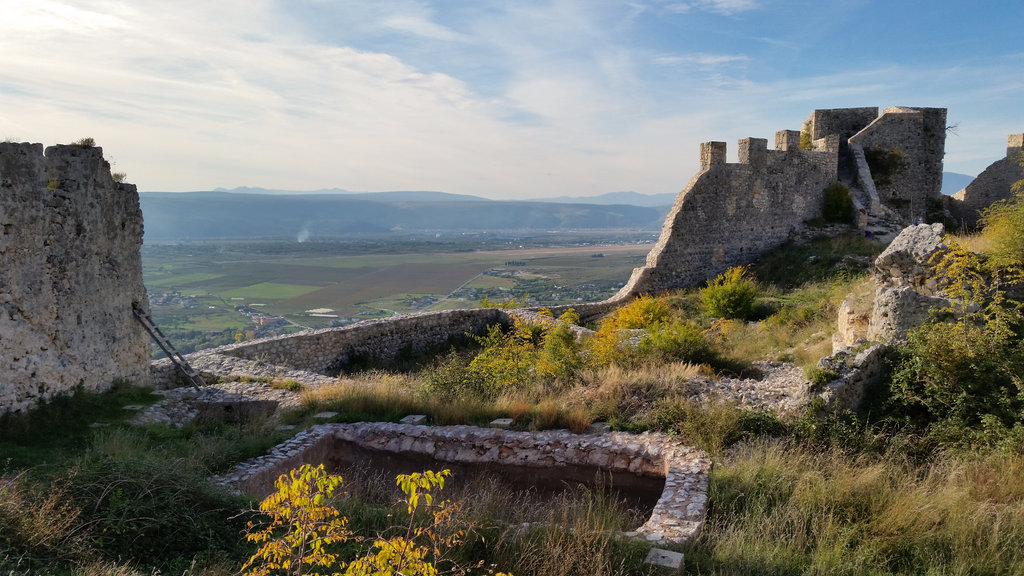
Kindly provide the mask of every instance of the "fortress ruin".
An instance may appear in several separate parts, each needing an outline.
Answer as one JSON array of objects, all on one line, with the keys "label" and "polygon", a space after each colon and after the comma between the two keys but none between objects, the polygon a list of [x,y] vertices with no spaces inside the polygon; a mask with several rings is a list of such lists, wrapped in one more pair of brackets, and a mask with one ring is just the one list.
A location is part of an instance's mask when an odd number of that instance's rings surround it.
[{"label": "fortress ruin", "polygon": [[[700,145],[701,168],[679,195],[648,258],[613,299],[575,307],[583,317],[596,317],[637,294],[661,292],[696,285],[732,266],[749,263],[804,232],[807,221],[822,216],[823,189],[836,180],[849,185],[861,230],[882,235],[918,219],[945,217],[973,226],[981,208],[1010,195],[1010,184],[1023,177],[1018,161],[1024,142],[1024,134],[1010,135],[1007,154],[956,196],[945,198],[940,194],[946,125],[946,109],[897,107],[815,110],[802,129],[777,132],[773,151],[761,137],[740,140],[737,163],[726,162],[726,143],[708,142]],[[140,258],[143,224],[136,186],[114,181],[100,148],[0,142],[0,413],[25,410],[39,401],[78,387],[98,391],[119,380],[172,388],[183,383],[167,360],[149,364],[149,335],[133,317],[133,306],[148,312]],[[328,379],[355,358],[385,365],[402,354],[427,352],[469,332],[481,332],[490,324],[511,322],[507,311],[481,309],[418,314],[231,345],[190,355],[189,360],[208,378],[258,369]],[[879,155],[894,162],[878,164]]]}]

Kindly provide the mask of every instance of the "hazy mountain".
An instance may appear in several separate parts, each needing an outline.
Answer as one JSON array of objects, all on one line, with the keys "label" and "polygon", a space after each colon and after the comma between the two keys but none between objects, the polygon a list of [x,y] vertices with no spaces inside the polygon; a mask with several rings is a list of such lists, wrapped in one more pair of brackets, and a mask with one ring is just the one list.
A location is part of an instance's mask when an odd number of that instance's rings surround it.
[{"label": "hazy mountain", "polygon": [[396,191],[374,192],[355,192],[337,188],[302,191],[271,189],[252,187],[238,187],[233,189],[216,188],[213,192],[222,192],[236,194],[261,194],[294,196],[299,195],[309,196],[340,195],[371,200],[379,199],[389,201],[425,201],[432,202],[455,201],[490,201],[485,198],[477,196],[430,191]]},{"label": "hazy mountain", "polygon": [[632,191],[621,191],[592,196],[576,197],[562,196],[551,198],[538,198],[529,200],[536,202],[575,203],[602,205],[611,205],[618,204],[649,207],[658,207],[673,206],[677,193],[651,194],[643,194]]},{"label": "hazy mountain", "polygon": [[622,205],[565,204],[542,202],[509,202],[480,199],[467,200],[413,201],[402,200],[404,193],[344,194],[294,194],[282,195],[214,191],[183,193],[142,192],[140,200],[145,220],[145,239],[156,242],[209,239],[286,239],[309,238],[335,239],[406,234],[465,232],[528,232],[582,230],[659,230],[670,207],[658,208]]},{"label": "hazy mountain", "polygon": [[946,195],[950,195],[954,194],[972,182],[976,177],[964,174],[949,172],[943,172],[943,178],[942,182],[941,193]]}]

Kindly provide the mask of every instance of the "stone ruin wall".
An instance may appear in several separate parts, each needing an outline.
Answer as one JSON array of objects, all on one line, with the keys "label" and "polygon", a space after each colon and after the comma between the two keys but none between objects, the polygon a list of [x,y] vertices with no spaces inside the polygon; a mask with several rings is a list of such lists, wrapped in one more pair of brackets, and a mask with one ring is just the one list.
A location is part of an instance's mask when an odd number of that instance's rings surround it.
[{"label": "stone ruin wall", "polygon": [[876,179],[874,183],[881,202],[895,210],[909,223],[918,218],[923,221],[926,215],[942,199],[941,190],[946,124],[946,108],[934,108],[890,107],[884,110],[877,119],[849,138],[849,143],[861,145],[866,152],[876,148],[886,151],[897,149],[906,155],[906,168],[892,175],[889,185],[880,185]]},{"label": "stone ruin wall", "polygon": [[146,383],[149,360],[148,336],[132,314],[132,303],[148,306],[142,276],[140,249],[143,235],[143,223],[136,186],[114,182],[100,147],[52,146],[44,150],[42,144],[0,143],[0,413],[25,409],[79,385],[90,390],[103,390],[117,379]]},{"label": "stone ruin wall", "polygon": [[[135,187],[114,182],[100,149],[57,145],[43,152],[41,144],[0,144],[0,174],[3,184],[0,208],[0,307],[0,411],[19,410],[80,384],[98,390],[118,378],[143,382],[148,361],[148,337],[131,315],[132,302],[148,307],[141,276],[142,219]],[[940,190],[945,109],[890,108],[877,117],[877,108],[816,110],[808,121],[816,149],[799,151],[800,132],[787,129],[776,134],[775,150],[769,150],[765,139],[749,138],[740,141],[738,163],[726,163],[726,143],[712,142],[701,144],[701,168],[679,196],[644,267],[636,269],[626,287],[608,301],[574,306],[583,318],[593,318],[639,293],[655,293],[696,285],[734,265],[744,265],[786,242],[805,220],[821,216],[822,190],[837,178],[847,137],[867,147],[899,148],[907,154],[910,168],[886,191],[886,198],[929,198]],[[232,345],[191,355],[201,366],[250,366],[311,371],[332,377],[347,364],[361,361],[386,364],[442,346],[469,333],[481,333],[490,324],[511,322],[507,310],[481,309],[419,314]],[[151,383],[159,388],[182,384],[167,360],[155,362]],[[1020,135],[1009,147],[1019,151]],[[556,316],[568,307],[553,307]]]},{"label": "stone ruin wall", "polygon": [[630,280],[613,300],[626,298],[643,293],[657,293],[698,284],[736,265],[748,264],[766,252],[783,245],[804,221],[821,216],[824,189],[836,179],[838,153],[837,140],[819,139],[813,152],[799,150],[799,132],[788,130],[776,134],[776,150],[769,150],[765,139],[749,138],[739,141],[739,163],[726,163],[726,143],[710,142],[701,144],[701,168],[679,195],[665,223],[659,240],[648,256],[645,267],[635,269]]},{"label": "stone ruin wall", "polygon": [[1014,183],[1024,179],[1024,167],[1021,163],[1024,158],[1024,134],[1013,134],[1008,136],[1006,156],[990,165],[966,187],[946,199],[947,207],[957,223],[971,229],[977,226],[980,211],[995,202],[1009,197]]}]

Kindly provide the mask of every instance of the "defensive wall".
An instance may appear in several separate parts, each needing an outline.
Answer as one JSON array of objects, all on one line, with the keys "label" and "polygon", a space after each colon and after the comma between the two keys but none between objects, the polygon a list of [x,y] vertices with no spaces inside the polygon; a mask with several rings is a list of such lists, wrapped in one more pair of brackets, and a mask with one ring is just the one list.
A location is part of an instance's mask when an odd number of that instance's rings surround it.
[{"label": "defensive wall", "polygon": [[947,199],[947,207],[957,223],[968,228],[973,228],[977,226],[980,211],[998,200],[1005,199],[1014,183],[1024,179],[1024,168],[1021,163],[1024,159],[1024,134],[1010,134],[1007,140],[1006,156],[990,165],[966,187]]},{"label": "defensive wall", "polygon": [[118,379],[144,383],[149,365],[149,337],[133,317],[132,303],[148,306],[142,275],[140,251],[143,234],[143,223],[136,186],[115,182],[99,147],[53,146],[43,149],[42,144],[0,143],[0,412],[26,410],[38,401],[80,386],[92,390],[102,390]]},{"label": "defensive wall", "polygon": [[[132,305],[148,308],[141,272],[142,217],[135,186],[114,181],[100,148],[1,143],[0,154],[0,412],[19,410],[79,385],[100,390],[116,380],[146,381],[149,337],[132,316]],[[804,125],[814,149],[800,150],[801,132],[787,129],[776,133],[774,150],[769,150],[765,139],[747,138],[739,142],[738,163],[727,163],[725,142],[707,142],[700,145],[701,167],[676,200],[655,246],[621,291],[608,301],[574,306],[584,319],[597,317],[635,295],[695,286],[735,265],[747,264],[791,239],[811,219],[821,216],[824,188],[837,179],[868,190],[863,204],[873,212],[898,211],[906,224],[939,196],[945,129],[945,109],[893,107],[878,115],[877,108],[816,110]],[[330,378],[349,365],[386,365],[442,348],[452,341],[485,331],[487,325],[511,323],[510,310],[479,309],[418,314],[225,346],[190,356],[214,377],[222,370],[250,369],[308,374],[312,378]],[[1015,161],[1021,153],[1024,135],[1011,135],[1006,158],[994,164],[947,206],[964,221],[995,200],[1009,196],[1009,185],[1022,175]],[[885,184],[876,187],[861,150],[899,150],[907,164]],[[181,385],[167,360],[153,365],[151,382],[158,387]],[[568,307],[554,307],[556,316]]]},{"label": "defensive wall", "polygon": [[776,134],[776,150],[768,150],[766,139],[748,138],[739,141],[738,163],[726,163],[726,143],[710,142],[700,144],[701,168],[679,195],[665,222],[660,238],[649,254],[645,266],[635,269],[630,279],[616,297],[623,298],[642,293],[655,293],[695,285],[722,272],[732,266],[750,263],[764,253],[784,244],[804,221],[822,216],[823,189],[836,179],[838,155],[838,139],[834,137],[818,139],[815,150],[799,150],[799,132],[786,130]]}]

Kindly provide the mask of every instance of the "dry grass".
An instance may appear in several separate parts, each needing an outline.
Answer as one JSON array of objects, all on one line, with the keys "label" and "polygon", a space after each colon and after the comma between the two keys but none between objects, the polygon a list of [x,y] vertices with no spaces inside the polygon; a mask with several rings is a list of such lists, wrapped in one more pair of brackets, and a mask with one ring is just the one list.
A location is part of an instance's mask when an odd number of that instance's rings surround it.
[{"label": "dry grass", "polygon": [[969,251],[977,253],[991,253],[995,248],[996,243],[992,235],[987,235],[980,232],[971,234],[957,234],[952,236],[956,243],[960,245]]},{"label": "dry grass", "polygon": [[664,365],[648,365],[632,368],[611,365],[585,374],[580,388],[567,395],[567,402],[572,406],[587,406],[595,417],[608,419],[632,417],[646,413],[656,400],[686,390],[686,382],[694,377],[710,375],[710,369],[705,366],[686,363],[672,363]]},{"label": "dry grass", "polygon": [[838,451],[822,453],[779,443],[757,442],[741,447],[715,466],[710,494],[711,510],[707,527],[689,555],[705,574],[811,573],[816,574],[918,574],[926,567],[929,574],[1018,574],[1024,572],[1024,459],[1018,455],[992,454],[984,456],[937,456],[933,462],[916,466],[897,454],[884,457],[854,457]]}]

